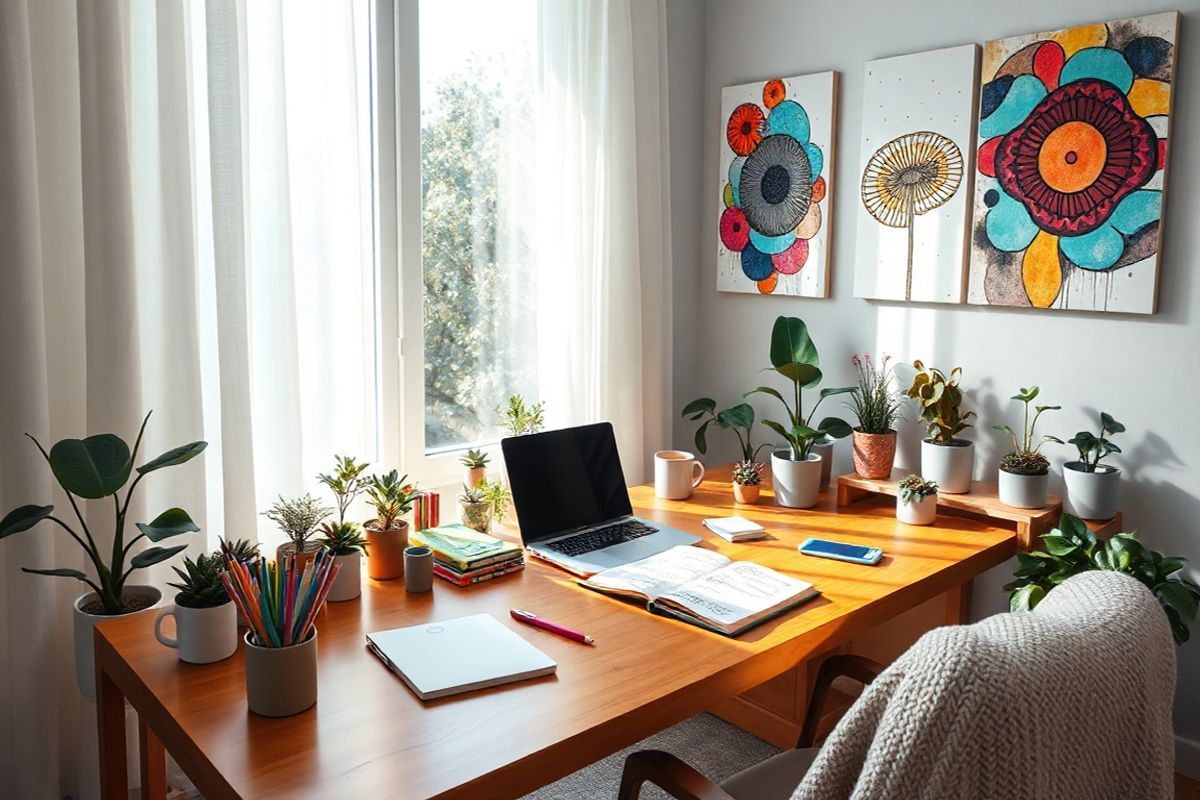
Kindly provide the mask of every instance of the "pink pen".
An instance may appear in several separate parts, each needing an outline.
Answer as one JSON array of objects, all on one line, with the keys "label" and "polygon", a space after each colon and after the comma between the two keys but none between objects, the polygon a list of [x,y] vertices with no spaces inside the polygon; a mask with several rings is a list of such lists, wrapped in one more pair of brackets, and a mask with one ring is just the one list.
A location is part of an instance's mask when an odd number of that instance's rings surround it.
[{"label": "pink pen", "polygon": [[511,608],[510,612],[513,619],[520,622],[544,629],[568,639],[582,643],[591,645],[595,642],[592,637],[542,618],[530,612]]}]

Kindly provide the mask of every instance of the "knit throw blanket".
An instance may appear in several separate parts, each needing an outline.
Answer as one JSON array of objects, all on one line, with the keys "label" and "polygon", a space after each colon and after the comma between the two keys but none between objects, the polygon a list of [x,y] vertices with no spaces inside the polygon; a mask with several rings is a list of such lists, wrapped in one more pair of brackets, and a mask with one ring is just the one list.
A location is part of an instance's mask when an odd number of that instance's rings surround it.
[{"label": "knit throw blanket", "polygon": [[1172,799],[1174,747],[1171,713],[1176,671],[1174,644],[1164,612],[1149,591],[1135,579],[1119,573],[1095,571],[1072,577],[1051,591],[1033,612],[1003,613],[968,626],[943,627],[927,633],[868,688],[834,730],[794,794],[793,800],[885,799],[1084,800]]}]

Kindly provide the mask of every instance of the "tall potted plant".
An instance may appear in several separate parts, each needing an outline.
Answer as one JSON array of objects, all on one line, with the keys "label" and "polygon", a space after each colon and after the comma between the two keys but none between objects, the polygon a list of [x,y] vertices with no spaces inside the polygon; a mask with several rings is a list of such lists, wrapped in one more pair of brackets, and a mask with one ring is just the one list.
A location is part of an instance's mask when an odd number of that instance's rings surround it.
[{"label": "tall potted plant", "polygon": [[1020,437],[1007,424],[997,424],[992,427],[1009,435],[1012,449],[1002,457],[999,468],[999,499],[1005,504],[1013,507],[1039,509],[1046,505],[1048,489],[1049,460],[1039,451],[1046,442],[1063,443],[1057,437],[1046,435],[1035,441],[1037,421],[1044,411],[1059,410],[1060,406],[1039,405],[1035,407],[1035,413],[1030,420],[1029,405],[1039,395],[1039,387],[1023,388],[1011,398],[1023,403],[1023,429]]},{"label": "tall potted plant", "polygon": [[889,365],[890,356],[885,355],[877,367],[868,353],[860,357],[855,355],[851,360],[858,374],[858,384],[851,393],[847,406],[853,410],[860,424],[853,429],[852,444],[853,465],[857,474],[867,479],[886,479],[891,475],[896,449],[897,434],[894,428],[895,421],[901,418],[902,395],[892,387],[892,371]]},{"label": "tall potted plant", "polygon": [[961,413],[963,396],[959,383],[962,368],[955,367],[948,377],[938,369],[926,366],[918,359],[912,366],[918,371],[906,394],[920,403],[920,417],[927,425],[929,437],[922,441],[922,476],[938,484],[940,491],[947,494],[970,493],[974,458],[974,444],[968,440],[957,438],[958,434],[970,426],[967,420],[974,416],[974,412]]},{"label": "tall potted plant", "polygon": [[[187,545],[159,546],[163,540],[199,530],[186,511],[176,507],[166,510],[149,523],[136,523],[139,534],[126,542],[126,521],[133,492],[146,474],[190,461],[204,450],[207,444],[200,440],[170,450],[134,469],[149,412],[140,427],[132,452],[126,442],[112,433],[59,441],[47,452],[35,438],[26,433],[41,453],[69,501],[77,525],[54,515],[54,506],[24,505],[9,512],[0,522],[0,539],[29,530],[40,522],[49,521],[65,531],[85,553],[92,575],[73,568],[38,569],[22,568],[29,573],[72,578],[85,584],[92,590],[79,596],[73,606],[76,681],[83,696],[91,700],[95,695],[92,629],[96,623],[112,617],[146,612],[161,600],[161,591],[151,586],[126,583],[134,571],[165,561],[185,549]],[[105,500],[111,498],[114,517],[112,545],[107,561],[76,500]],[[144,538],[153,544],[135,555],[131,549]]]},{"label": "tall potted plant", "polygon": [[321,546],[313,537],[321,523],[332,513],[332,509],[323,506],[307,492],[303,497],[288,500],[281,496],[264,515],[280,528],[288,540],[276,549],[276,558],[279,562],[290,555],[295,555],[297,568],[301,568],[314,559]]},{"label": "tall potted plant", "polygon": [[803,413],[802,389],[816,387],[822,380],[818,353],[803,321],[797,318],[780,316],[774,323],[770,348],[771,367],[765,368],[786,378],[791,384],[791,402],[779,391],[771,387],[760,386],[745,394],[763,393],[775,398],[782,404],[787,416],[785,424],[764,418],[763,424],[782,437],[788,444],[787,448],[775,450],[772,454],[772,476],[777,501],[782,507],[807,508],[816,505],[820,488],[822,459],[812,452],[814,444],[828,437],[839,439],[850,435],[851,427],[839,417],[826,417],[813,428],[813,422],[817,409],[827,397],[852,391],[853,387],[827,388],[820,390],[819,399],[806,417]]},{"label": "tall potted plant", "polygon": [[415,486],[407,482],[407,475],[400,476],[395,469],[387,473],[372,476],[366,488],[367,502],[374,511],[375,517],[364,524],[368,546],[368,576],[376,580],[387,580],[402,577],[404,572],[404,550],[407,546],[409,523],[402,518],[411,508],[417,493]]},{"label": "tall potted plant", "polygon": [[1114,453],[1120,453],[1121,449],[1108,438],[1113,435],[1124,432],[1126,428],[1106,412],[1100,412],[1100,431],[1096,435],[1088,431],[1080,431],[1068,442],[1078,449],[1080,460],[1064,463],[1064,478],[1070,503],[1076,514],[1084,519],[1107,520],[1115,516],[1118,506],[1120,483],[1120,471],[1117,467],[1101,464],[1101,460]]}]

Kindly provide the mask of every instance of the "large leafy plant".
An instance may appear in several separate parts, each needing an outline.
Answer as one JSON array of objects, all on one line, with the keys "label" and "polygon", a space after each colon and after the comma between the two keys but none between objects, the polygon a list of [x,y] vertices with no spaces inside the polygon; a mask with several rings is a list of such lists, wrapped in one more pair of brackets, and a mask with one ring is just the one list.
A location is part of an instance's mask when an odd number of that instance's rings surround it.
[{"label": "large leafy plant", "polygon": [[751,433],[755,418],[754,409],[747,403],[742,403],[727,409],[716,411],[716,401],[710,398],[700,398],[687,404],[680,415],[693,421],[704,420],[695,433],[694,440],[696,449],[701,455],[706,454],[707,448],[706,434],[709,426],[714,424],[722,430],[732,430],[737,438],[742,455],[742,462],[756,462],[758,452],[770,444],[752,445]]},{"label": "large leafy plant", "polygon": [[935,444],[946,446],[953,444],[955,437],[970,425],[967,420],[974,416],[974,412],[961,413],[963,395],[959,385],[960,367],[953,368],[948,378],[940,369],[925,366],[921,360],[915,360],[913,366],[916,371],[912,384],[906,392],[908,397],[919,401],[921,418],[927,425],[930,441]]},{"label": "large leafy plant", "polygon": [[1088,431],[1079,431],[1068,443],[1075,445],[1079,452],[1079,460],[1084,466],[1084,471],[1094,473],[1102,459],[1114,453],[1122,452],[1120,448],[1108,439],[1109,435],[1125,432],[1125,426],[1117,421],[1108,412],[1100,412],[1100,430],[1098,434],[1094,434]]},{"label": "large leafy plant", "polygon": [[1058,528],[1042,536],[1046,550],[1018,554],[1018,565],[1012,581],[1003,588],[1011,592],[1010,607],[1013,611],[1033,609],[1051,589],[1076,574],[1097,569],[1122,572],[1135,577],[1153,592],[1167,615],[1176,644],[1186,643],[1190,634],[1188,623],[1196,618],[1200,589],[1189,580],[1173,576],[1186,565],[1186,559],[1166,556],[1145,547],[1137,537],[1136,531],[1118,533],[1106,541],[1100,541],[1079,518],[1063,513]]},{"label": "large leafy plant", "polygon": [[[105,615],[124,614],[123,589],[132,572],[165,561],[185,549],[187,545],[159,546],[166,539],[199,530],[185,510],[176,507],[166,510],[149,523],[137,523],[138,535],[125,542],[125,528],[130,502],[137,486],[145,476],[160,469],[185,463],[201,453],[207,442],[197,441],[174,448],[139,466],[134,467],[150,412],[143,421],[132,450],[124,440],[113,434],[102,434],[80,439],[63,439],[47,451],[35,437],[26,434],[40,451],[70,503],[77,526],[53,514],[54,505],[25,505],[11,511],[0,522],[0,539],[28,530],[43,520],[48,520],[61,528],[81,547],[91,564],[95,580],[80,570],[68,568],[46,569],[22,568],[27,573],[73,578],[87,584],[97,595]],[[106,558],[80,510],[79,500],[101,500],[110,497],[113,505],[114,525],[111,550]],[[144,538],[154,544],[131,557],[132,547]]]},{"label": "large leafy plant", "polygon": [[817,409],[827,397],[853,391],[854,387],[825,388],[820,390],[819,399],[806,417],[803,413],[802,390],[819,386],[823,376],[819,366],[819,355],[803,321],[795,317],[777,317],[773,327],[770,348],[771,366],[763,369],[781,375],[791,383],[791,402],[776,388],[760,386],[745,394],[761,393],[774,397],[783,405],[787,415],[786,424],[773,420],[765,419],[761,422],[788,442],[793,460],[806,460],[813,446],[827,437],[844,438],[852,433],[850,425],[838,417],[827,417],[814,427],[813,422]]},{"label": "large leafy plant", "polygon": [[1023,403],[1023,430],[1020,436],[1007,424],[995,424],[993,428],[1008,434],[1011,441],[1011,450],[1001,458],[1000,468],[1010,473],[1025,475],[1045,475],[1049,468],[1049,461],[1040,451],[1043,445],[1049,442],[1063,444],[1062,440],[1052,435],[1044,435],[1035,441],[1037,421],[1044,411],[1059,410],[1062,406],[1042,405],[1036,406],[1032,421],[1029,414],[1030,403],[1039,395],[1039,387],[1034,386],[1027,388],[1022,387],[1018,393],[1010,398]]}]

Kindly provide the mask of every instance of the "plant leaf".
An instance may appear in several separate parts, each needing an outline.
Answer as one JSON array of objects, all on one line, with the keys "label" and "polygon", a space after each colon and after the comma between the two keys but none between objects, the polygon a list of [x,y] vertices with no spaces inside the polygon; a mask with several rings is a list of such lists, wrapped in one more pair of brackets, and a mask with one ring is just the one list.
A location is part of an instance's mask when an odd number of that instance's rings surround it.
[{"label": "plant leaf", "polygon": [[781,316],[776,319],[773,327],[770,346],[770,358],[772,366],[779,368],[787,364],[798,363],[819,367],[819,358],[816,348],[809,335],[805,323],[798,318]]},{"label": "plant leaf", "polygon": [[1101,412],[1100,416],[1103,429],[1105,433],[1121,433],[1126,431],[1125,426],[1121,423],[1116,421],[1111,415],[1106,412]]},{"label": "plant leaf", "polygon": [[1045,595],[1045,591],[1040,585],[1034,584],[1028,584],[1016,590],[1010,598],[1010,611],[1030,611],[1038,604]]},{"label": "plant leaf", "polygon": [[79,570],[66,568],[48,569],[23,568],[22,571],[27,573],[59,577],[68,577],[83,581],[87,580],[86,574]]},{"label": "plant leaf", "polygon": [[681,416],[685,417],[689,417],[694,414],[700,414],[704,412],[711,412],[715,410],[716,404],[714,400],[710,398],[699,398],[688,403],[681,412]]},{"label": "plant leaf", "polygon": [[137,467],[137,471],[142,475],[164,467],[185,463],[201,453],[207,447],[207,443],[203,441],[197,441],[189,444],[174,448],[141,466]]},{"label": "plant leaf", "polygon": [[790,436],[787,430],[779,423],[773,420],[766,419],[762,420],[762,424],[769,428],[780,436],[786,440],[790,440]]},{"label": "plant leaf", "polygon": [[727,427],[735,427],[749,430],[753,425],[755,418],[755,414],[752,406],[747,403],[743,403],[721,411],[717,416],[718,420]]},{"label": "plant leaf", "polygon": [[131,559],[130,564],[132,568],[144,568],[165,561],[186,549],[187,545],[179,545],[168,547],[151,547],[137,554]]},{"label": "plant leaf", "polygon": [[27,530],[46,518],[53,512],[53,506],[24,505],[13,510],[0,521],[0,539]]},{"label": "plant leaf", "polygon": [[822,371],[814,365],[800,362],[791,362],[772,368],[777,372],[792,381],[799,384],[805,388],[818,384],[822,378]]},{"label": "plant leaf", "polygon": [[1195,619],[1197,612],[1197,599],[1193,594],[1184,584],[1174,581],[1164,581],[1153,589],[1161,603],[1175,609],[1184,618],[1190,620]]},{"label": "plant leaf", "polygon": [[1042,537],[1047,551],[1051,554],[1059,557],[1068,555],[1078,549],[1078,545],[1061,535],[1057,535],[1050,533]]},{"label": "plant leaf", "polygon": [[852,429],[850,425],[842,419],[835,417],[827,417],[819,423],[818,428],[819,431],[836,439],[844,438],[852,434]]},{"label": "plant leaf", "polygon": [[179,508],[172,508],[163,512],[150,523],[137,523],[137,528],[149,539],[154,542],[158,542],[168,538],[183,534],[196,532],[200,530],[190,517],[187,512]]},{"label": "plant leaf", "polygon": [[824,388],[820,390],[820,395],[821,399],[840,394],[850,393],[856,391],[856,387],[848,387],[834,387]]},{"label": "plant leaf", "polygon": [[98,499],[115,494],[125,485],[131,470],[130,452],[127,444],[114,434],[101,434],[83,439],[65,439],[55,444],[50,452],[50,464],[53,474],[64,489],[77,496],[87,499]]},{"label": "plant leaf", "polygon": [[706,432],[711,420],[706,420],[702,425],[697,428],[694,436],[694,440],[697,451],[702,455],[706,454],[707,445],[706,440]]}]

